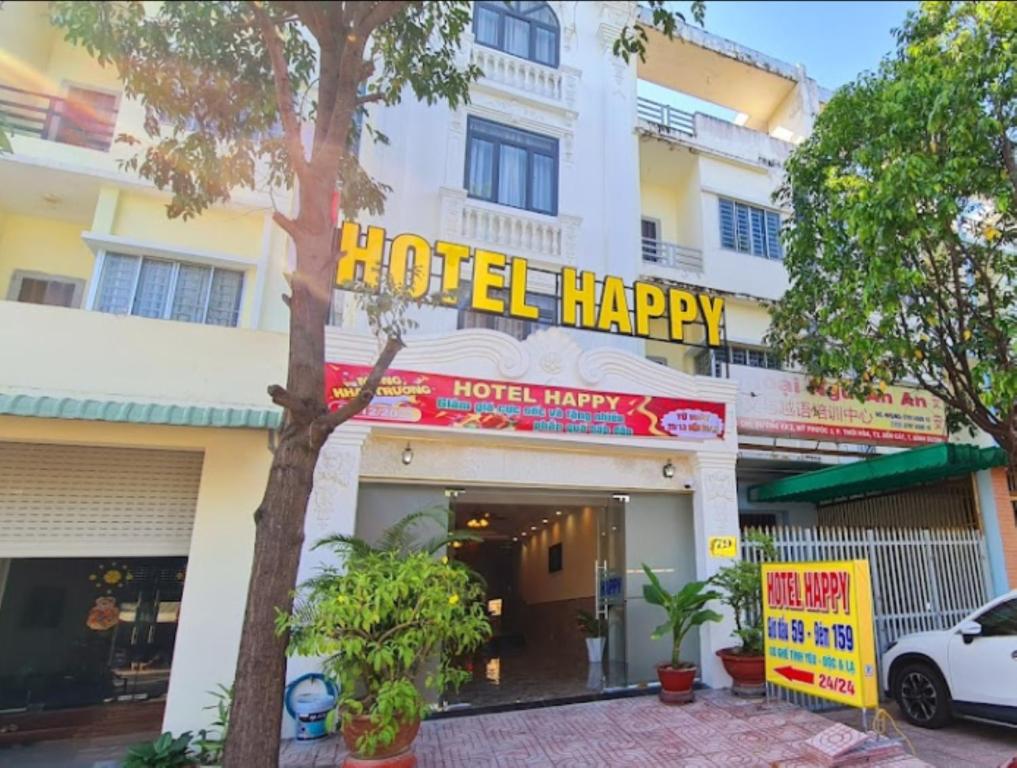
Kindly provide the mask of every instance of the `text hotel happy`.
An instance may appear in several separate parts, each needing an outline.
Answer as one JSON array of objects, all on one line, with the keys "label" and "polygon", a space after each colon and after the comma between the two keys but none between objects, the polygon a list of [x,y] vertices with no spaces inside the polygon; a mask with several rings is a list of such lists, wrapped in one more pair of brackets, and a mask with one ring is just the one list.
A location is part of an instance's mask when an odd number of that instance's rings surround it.
[{"label": "text hotel happy", "polygon": [[[653,319],[665,320],[669,341],[688,343],[686,325],[703,323],[706,343],[709,347],[720,346],[724,298],[638,281],[633,284],[631,301],[622,278],[605,275],[599,295],[595,273],[563,266],[560,277],[559,315],[562,326],[651,338],[650,325]],[[539,320],[539,308],[527,302],[529,265],[526,259],[446,241],[429,242],[419,235],[404,233],[393,238],[388,252],[388,276],[393,286],[405,288],[410,296],[419,300],[430,293],[432,274],[441,274],[440,301],[450,307],[459,306],[460,277],[463,266],[472,267],[468,308],[530,321]],[[379,290],[385,259],[386,233],[383,227],[368,226],[363,239],[359,223],[347,221],[342,223],[336,285],[348,288],[359,282],[368,289]]]}]

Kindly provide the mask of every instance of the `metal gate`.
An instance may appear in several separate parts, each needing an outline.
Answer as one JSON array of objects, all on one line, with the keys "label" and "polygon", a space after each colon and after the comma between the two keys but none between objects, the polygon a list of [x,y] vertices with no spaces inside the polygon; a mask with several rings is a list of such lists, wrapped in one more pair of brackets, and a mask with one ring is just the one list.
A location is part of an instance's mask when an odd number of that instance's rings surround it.
[{"label": "metal gate", "polygon": [[[902,635],[914,632],[949,628],[988,600],[988,564],[983,534],[979,530],[956,528],[858,528],[838,526],[803,527],[779,526],[749,529],[769,536],[774,541],[779,561],[809,561],[867,559],[870,565],[876,640],[877,662],[889,645]],[[835,704],[772,686],[769,692],[813,709],[836,708]],[[743,540],[742,559],[758,562],[762,556],[759,545]]]}]

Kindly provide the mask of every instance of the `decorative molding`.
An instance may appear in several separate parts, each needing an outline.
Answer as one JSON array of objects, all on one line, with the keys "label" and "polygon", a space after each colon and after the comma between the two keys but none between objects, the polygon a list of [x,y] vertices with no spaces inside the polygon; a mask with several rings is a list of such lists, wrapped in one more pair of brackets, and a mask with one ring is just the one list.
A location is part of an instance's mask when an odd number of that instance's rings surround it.
[{"label": "decorative molding", "polygon": [[539,109],[565,113],[571,121],[576,119],[575,105],[581,71],[573,67],[550,67],[485,46],[475,44],[470,48],[469,57],[471,63],[477,65],[485,74],[471,86],[476,91],[486,91],[497,97],[522,100]]}]

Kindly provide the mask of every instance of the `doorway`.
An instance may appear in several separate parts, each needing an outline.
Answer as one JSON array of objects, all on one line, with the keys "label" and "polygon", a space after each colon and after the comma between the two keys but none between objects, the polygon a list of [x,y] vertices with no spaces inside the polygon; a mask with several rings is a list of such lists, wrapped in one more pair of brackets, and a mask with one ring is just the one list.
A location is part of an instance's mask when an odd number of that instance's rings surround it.
[{"label": "doorway", "polygon": [[[551,700],[572,700],[601,695],[606,689],[625,686],[624,508],[612,498],[472,491],[452,502],[455,528],[476,534],[478,541],[455,543],[448,555],[471,568],[483,580],[493,635],[489,643],[470,661],[472,680],[446,701],[450,706],[491,707]],[[579,617],[584,616],[586,628],[597,627],[603,642],[594,645],[592,658]],[[601,658],[596,658],[596,645],[603,646]]]}]

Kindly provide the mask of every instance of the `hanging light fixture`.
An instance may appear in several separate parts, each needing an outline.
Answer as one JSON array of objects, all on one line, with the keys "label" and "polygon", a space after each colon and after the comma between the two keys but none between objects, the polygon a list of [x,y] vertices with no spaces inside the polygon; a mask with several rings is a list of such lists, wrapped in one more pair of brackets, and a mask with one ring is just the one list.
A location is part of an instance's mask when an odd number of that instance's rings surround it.
[{"label": "hanging light fixture", "polygon": [[483,529],[488,527],[490,523],[489,519],[485,515],[485,517],[472,516],[466,523],[467,527],[473,529]]},{"label": "hanging light fixture", "polygon": [[414,454],[410,444],[408,443],[401,455],[401,459],[403,464],[407,466],[411,464],[413,460]]}]

